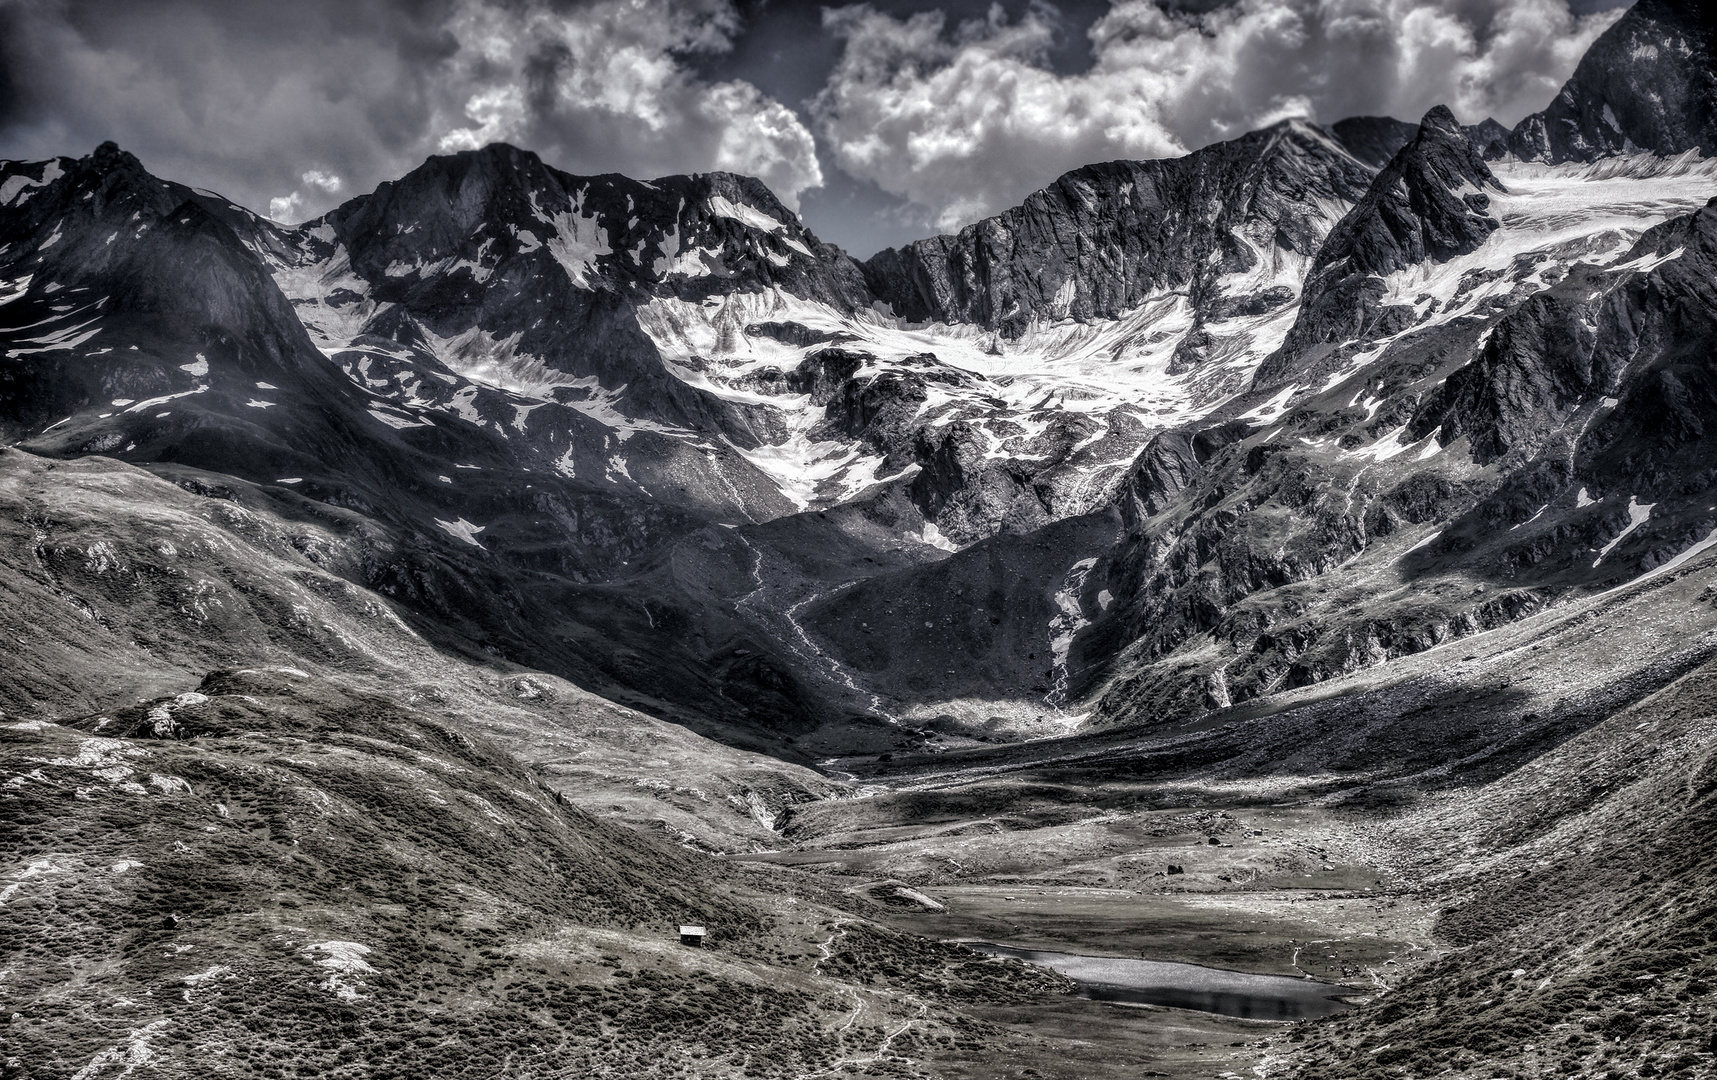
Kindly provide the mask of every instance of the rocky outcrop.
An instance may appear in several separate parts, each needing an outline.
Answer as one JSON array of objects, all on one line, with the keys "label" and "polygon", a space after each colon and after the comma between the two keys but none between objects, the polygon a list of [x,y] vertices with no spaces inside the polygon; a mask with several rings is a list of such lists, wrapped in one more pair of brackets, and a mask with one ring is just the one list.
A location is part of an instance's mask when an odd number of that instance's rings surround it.
[{"label": "rocky outcrop", "polygon": [[1137,527],[1145,519],[1160,513],[1203,475],[1205,464],[1226,446],[1243,439],[1251,433],[1251,425],[1244,421],[1229,421],[1198,430],[1170,429],[1153,438],[1140,456],[1119,500],[1124,519],[1130,527]]},{"label": "rocky outcrop", "polygon": [[1015,337],[1035,322],[1116,316],[1165,289],[1188,289],[1198,304],[1220,301],[1219,278],[1250,270],[1279,250],[1306,256],[1315,251],[1328,225],[1323,208],[1350,203],[1362,196],[1373,170],[1323,130],[1300,122],[1284,122],[1176,159],[1114,162],[1073,170],[1012,209],[959,231],[879,253],[863,265],[872,292],[909,320],[977,323]]},{"label": "rocky outcrop", "polygon": [[1259,366],[1254,386],[1272,386],[1315,367],[1340,345],[1400,330],[1411,324],[1411,310],[1386,307],[1384,276],[1428,260],[1443,261],[1476,249],[1501,223],[1489,214],[1490,194],[1504,191],[1449,109],[1440,105],[1426,114],[1413,141],[1402,147],[1348,214],[1333,228],[1317,254],[1301,298],[1300,311],[1281,348]]},{"label": "rocky outcrop", "polygon": [[1711,5],[1700,0],[1640,0],[1593,43],[1556,99],[1543,111],[1524,118],[1509,135],[1508,149],[1522,159],[1548,162],[1589,161],[1612,155],[1645,151],[1667,156],[1696,149],[1707,158],[1717,153],[1717,17]]}]

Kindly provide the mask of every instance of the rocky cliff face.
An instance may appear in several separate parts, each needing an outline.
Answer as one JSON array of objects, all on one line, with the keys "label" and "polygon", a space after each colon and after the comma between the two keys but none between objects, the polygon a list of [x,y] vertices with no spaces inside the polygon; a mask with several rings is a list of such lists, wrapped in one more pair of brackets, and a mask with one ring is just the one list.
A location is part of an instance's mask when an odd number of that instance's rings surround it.
[{"label": "rocky cliff face", "polygon": [[1070,172],[1009,211],[948,235],[881,252],[863,266],[873,292],[907,320],[975,323],[1015,338],[1035,322],[1114,317],[1167,290],[1187,290],[1199,310],[1226,301],[1247,301],[1222,289],[1220,279],[1314,252],[1330,222],[1362,194],[1373,169],[1354,153],[1373,156],[1390,135],[1362,122],[1351,126],[1356,151],[1349,151],[1337,138],[1305,123],[1287,122],[1176,159],[1098,164]]},{"label": "rocky cliff face", "polygon": [[1443,445],[1465,438],[1477,463],[1532,457],[1552,442],[1552,436],[1579,410],[1599,400],[1606,404],[1579,441],[1579,454],[1602,454],[1626,442],[1631,447],[1623,477],[1606,477],[1604,487],[1676,477],[1676,485],[1699,478],[1701,471],[1671,461],[1686,445],[1702,441],[1717,387],[1702,354],[1717,334],[1717,200],[1694,213],[1649,230],[1620,262],[1635,269],[1624,272],[1585,269],[1516,307],[1496,323],[1470,363],[1451,375],[1413,416],[1406,438],[1437,432]]},{"label": "rocky cliff face", "polygon": [[1717,20],[1710,5],[1694,0],[1640,0],[1592,45],[1557,98],[1545,110],[1522,119],[1509,136],[1508,149],[1522,159],[1549,162],[1589,162],[1609,155],[1643,152],[1670,155],[1696,150],[1708,158],[1717,152]]}]

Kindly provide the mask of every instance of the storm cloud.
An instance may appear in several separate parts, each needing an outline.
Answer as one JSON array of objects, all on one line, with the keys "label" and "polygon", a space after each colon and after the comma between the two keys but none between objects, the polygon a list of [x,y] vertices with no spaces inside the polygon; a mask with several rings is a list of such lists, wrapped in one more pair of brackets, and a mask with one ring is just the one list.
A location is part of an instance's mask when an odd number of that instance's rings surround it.
[{"label": "storm cloud", "polygon": [[[621,172],[640,177],[722,168],[761,176],[791,207],[828,180],[831,191],[875,191],[874,199],[817,199],[808,224],[865,252],[866,219],[950,229],[1008,205],[1065,170],[1091,161],[1176,154],[1291,115],[1326,121],[1364,112],[1414,118],[1441,102],[1470,122],[1491,114],[1507,123],[1547,103],[1587,45],[1618,13],[1574,16],[1564,0],[1245,0],[1220,6],[1117,0],[1110,6],[1017,0],[984,9],[972,0],[916,5],[896,0],[810,12],[780,0],[273,0],[0,0],[0,156],[80,155],[111,137],[159,174],[214,190],[280,219],[303,220],[413,168],[427,156],[508,140],[576,173]],[[766,36],[771,24],[817,38],[803,55],[823,57],[805,94],[782,90],[765,49],[737,49],[748,35]]]},{"label": "storm cloud", "polygon": [[0,85],[10,88],[0,109],[0,153],[13,158],[84,153],[107,137],[136,153],[156,172],[207,187],[277,216],[308,217],[419,164],[428,155],[509,140],[573,172],[621,172],[644,177],[725,168],[761,176],[792,205],[800,191],[822,182],[811,133],[793,111],[742,80],[701,81],[688,64],[698,53],[725,50],[741,23],[728,0],[606,0],[570,4],[465,0],[313,0],[303,3],[161,0],[97,3],[68,0],[5,0],[0,5]]}]

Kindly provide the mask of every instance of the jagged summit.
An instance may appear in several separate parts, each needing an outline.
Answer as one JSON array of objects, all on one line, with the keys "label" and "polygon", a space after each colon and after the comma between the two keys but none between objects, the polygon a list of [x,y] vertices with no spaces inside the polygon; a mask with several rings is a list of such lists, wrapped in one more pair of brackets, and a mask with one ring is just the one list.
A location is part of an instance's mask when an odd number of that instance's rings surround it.
[{"label": "jagged summit", "polygon": [[1364,197],[1332,231],[1312,265],[1315,273],[1343,260],[1351,260],[1355,268],[1380,275],[1430,258],[1444,259],[1469,251],[1499,225],[1484,212],[1489,202],[1486,190],[1502,194],[1506,190],[1483,161],[1465,130],[1447,107],[1438,105],[1425,114],[1414,139],[1403,147],[1374,179]]},{"label": "jagged summit", "polygon": [[1646,151],[1666,156],[1696,150],[1706,157],[1717,155],[1717,8],[1701,0],[1640,0],[1593,43],[1556,99],[1544,111],[1525,117],[1510,134],[1508,148],[1521,159],[1547,162],[1590,161],[1610,155]]},{"label": "jagged summit", "polygon": [[1270,386],[1323,359],[1334,345],[1357,338],[1402,330],[1412,310],[1396,311],[1391,319],[1383,309],[1383,277],[1428,260],[1442,262],[1474,250],[1502,224],[1488,213],[1492,194],[1506,193],[1452,112],[1439,104],[1425,115],[1413,140],[1401,148],[1372,181],[1366,193],[1333,228],[1314,259],[1296,321],[1279,351],[1259,366],[1256,386]]}]

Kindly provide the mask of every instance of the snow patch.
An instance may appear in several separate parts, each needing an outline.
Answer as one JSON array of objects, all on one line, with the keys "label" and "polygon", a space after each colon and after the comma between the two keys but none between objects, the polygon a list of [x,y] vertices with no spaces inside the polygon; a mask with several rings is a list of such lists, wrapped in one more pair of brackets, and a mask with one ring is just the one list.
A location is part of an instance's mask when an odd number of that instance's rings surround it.
[{"label": "snow patch", "polygon": [[1628,508],[1629,523],[1621,532],[1601,549],[1598,558],[1592,565],[1595,569],[1610,552],[1624,539],[1650,518],[1651,511],[1656,504],[1639,504],[1635,496],[1630,496]]},{"label": "snow patch", "polygon": [[438,518],[434,519],[438,526],[454,537],[474,547],[483,549],[483,545],[476,539],[476,534],[485,530],[486,526],[475,525],[460,517],[451,522]]},{"label": "snow patch", "polygon": [[432,422],[392,411],[373,403],[369,405],[368,414],[373,418],[395,429],[404,429],[418,427],[433,427]]},{"label": "snow patch", "polygon": [[709,205],[711,213],[715,216],[736,221],[750,228],[767,233],[772,233],[786,229],[783,223],[765,213],[745,204],[735,204],[719,194],[710,198]]},{"label": "snow patch", "polygon": [[29,274],[9,282],[0,281],[0,307],[13,302],[27,294],[33,274]]},{"label": "snow patch", "polygon": [[214,965],[204,971],[184,976],[181,981],[186,985],[194,988],[219,979],[223,976],[231,973],[232,969],[225,965]]},{"label": "snow patch", "polygon": [[578,288],[589,288],[589,275],[595,271],[597,258],[613,254],[609,238],[592,217],[580,214],[581,207],[575,205],[572,211],[555,214],[549,223],[555,231],[546,244],[550,253]]},{"label": "snow patch", "polygon": [[1427,535],[1403,552],[1403,556],[1412,552],[1420,549],[1430,544],[1442,535],[1443,530],[1439,529]]},{"label": "snow patch", "polygon": [[173,1021],[166,1019],[159,1019],[139,1028],[130,1029],[125,1042],[97,1053],[85,1066],[72,1075],[71,1080],[94,1080],[112,1068],[118,1070],[111,1075],[118,1077],[129,1076],[140,1068],[149,1067],[157,1056],[151,1045],[152,1040],[163,1032]]},{"label": "snow patch", "polygon": [[356,942],[340,941],[329,941],[307,945],[304,952],[316,965],[330,974],[320,987],[347,1001],[360,999],[366,996],[360,990],[365,984],[358,976],[376,971],[363,959],[373,952],[369,947]]},{"label": "snow patch", "polygon": [[933,522],[926,522],[919,537],[922,542],[930,546],[946,551],[953,552],[958,550],[958,546],[944,536],[938,526]]},{"label": "snow patch", "polygon": [[1048,625],[1051,637],[1050,646],[1054,679],[1048,701],[1058,707],[1065,704],[1069,692],[1067,664],[1072,644],[1077,633],[1091,623],[1084,617],[1079,597],[1090,572],[1097,562],[1096,558],[1088,558],[1072,564],[1065,576],[1062,589],[1054,597],[1057,613]]},{"label": "snow patch", "polygon": [[1242,414],[1237,418],[1250,420],[1255,428],[1274,422],[1286,408],[1290,400],[1304,388],[1297,384],[1283,389],[1265,402]]}]

